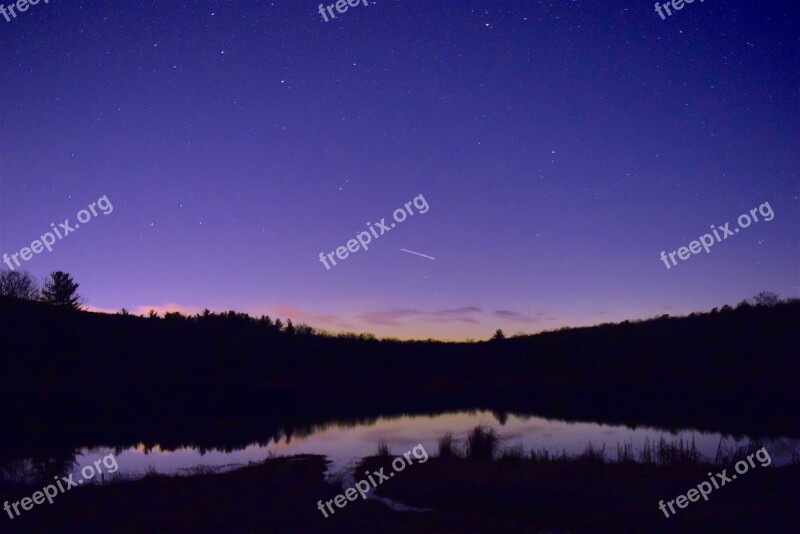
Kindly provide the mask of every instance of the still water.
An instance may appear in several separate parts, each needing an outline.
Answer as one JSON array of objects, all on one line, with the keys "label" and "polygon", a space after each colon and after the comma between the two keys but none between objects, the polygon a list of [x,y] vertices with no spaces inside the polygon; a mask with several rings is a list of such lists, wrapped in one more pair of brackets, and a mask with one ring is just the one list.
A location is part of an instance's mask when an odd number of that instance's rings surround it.
[{"label": "still water", "polygon": [[[273,455],[317,454],[326,456],[330,461],[328,475],[341,474],[363,457],[375,454],[380,441],[387,441],[392,455],[400,455],[420,443],[431,456],[438,452],[438,439],[448,432],[461,442],[476,425],[490,426],[499,434],[504,447],[522,446],[526,452],[532,449],[560,453],[576,454],[582,452],[590,443],[597,448],[604,448],[611,461],[617,459],[617,445],[631,444],[637,453],[647,442],[657,442],[663,437],[670,443],[682,439],[686,443],[694,442],[699,453],[713,459],[721,442],[729,448],[748,444],[751,439],[688,429],[675,432],[651,427],[634,428],[590,422],[573,422],[522,415],[509,415],[501,421],[490,411],[447,413],[433,416],[407,416],[378,419],[369,423],[353,425],[332,424],[317,426],[307,435],[281,439],[267,443],[255,443],[241,449],[232,451],[208,450],[202,451],[189,446],[172,450],[161,450],[157,445],[147,449],[142,445],[115,452],[120,475],[133,478],[152,472],[171,474],[185,474],[208,469],[221,471],[263,460]],[[776,467],[790,462],[799,441],[782,438],[764,441]],[[73,472],[78,478],[81,468],[116,450],[106,447],[92,447],[79,450]]]}]

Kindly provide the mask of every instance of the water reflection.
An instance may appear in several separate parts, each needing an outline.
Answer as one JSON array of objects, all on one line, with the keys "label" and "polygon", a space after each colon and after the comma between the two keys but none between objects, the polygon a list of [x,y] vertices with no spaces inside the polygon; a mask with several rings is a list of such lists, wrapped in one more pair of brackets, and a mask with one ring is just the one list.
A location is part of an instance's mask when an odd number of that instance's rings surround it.
[{"label": "water reflection", "polygon": [[80,465],[76,459],[80,455],[80,451],[65,451],[64,455],[42,458],[38,457],[32,458],[17,459],[0,466],[0,480],[10,480],[32,485],[52,480],[54,476],[61,476],[73,471],[76,466]]},{"label": "water reflection", "polygon": [[[332,423],[318,426],[301,436],[290,432],[269,443],[256,443],[233,451],[203,450],[189,446],[169,450],[141,445],[121,450],[104,447],[91,447],[76,451],[73,464],[71,457],[63,466],[77,475],[81,468],[110,453],[116,455],[120,475],[135,478],[151,472],[170,474],[185,474],[200,470],[223,471],[237,466],[260,461],[272,455],[321,454],[330,459],[329,474],[340,473],[363,457],[375,454],[380,440],[388,442],[393,453],[399,454],[420,443],[432,454],[436,454],[439,438],[450,431],[457,440],[463,440],[469,431],[481,424],[494,428],[508,448],[519,445],[526,449],[546,450],[552,453],[581,453],[589,443],[605,449],[611,460],[616,459],[617,445],[632,444],[635,451],[640,450],[648,439],[652,444],[663,437],[670,442],[682,439],[687,443],[694,442],[700,454],[713,459],[721,442],[728,447],[746,446],[751,439],[689,429],[675,432],[649,427],[631,427],[585,422],[575,422],[512,414],[499,419],[490,411],[456,412],[432,416],[406,416],[377,419],[357,424]],[[776,467],[790,462],[800,440],[782,438],[764,441]],[[17,463],[17,475],[28,465]],[[28,479],[36,473],[26,473]]]}]

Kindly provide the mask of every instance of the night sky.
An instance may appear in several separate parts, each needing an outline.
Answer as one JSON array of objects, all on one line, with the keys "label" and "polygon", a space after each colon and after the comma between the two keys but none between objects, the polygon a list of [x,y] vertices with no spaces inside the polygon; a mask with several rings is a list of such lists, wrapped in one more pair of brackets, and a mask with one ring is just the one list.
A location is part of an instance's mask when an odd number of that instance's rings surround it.
[{"label": "night sky", "polygon": [[[324,23],[316,1],[181,2],[44,0],[0,26],[0,253],[15,253],[105,195],[113,206],[21,266],[39,279],[57,269],[73,274],[90,310],[232,310],[308,323],[316,328],[408,338],[485,339],[498,327],[508,334],[709,310],[768,289],[788,298],[800,296],[800,62],[799,8],[794,2],[696,1],[662,21],[650,1],[403,2],[370,0]],[[668,270],[658,255],[684,246],[767,201],[775,219],[759,222]],[[354,237],[421,194],[429,206],[327,271],[319,259]]]}]

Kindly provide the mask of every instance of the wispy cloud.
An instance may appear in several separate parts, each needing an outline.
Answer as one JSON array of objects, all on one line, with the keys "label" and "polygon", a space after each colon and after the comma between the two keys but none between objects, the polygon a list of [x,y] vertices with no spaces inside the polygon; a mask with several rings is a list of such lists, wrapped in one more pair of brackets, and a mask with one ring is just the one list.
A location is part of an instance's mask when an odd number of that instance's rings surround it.
[{"label": "wispy cloud", "polygon": [[482,310],[474,306],[465,306],[465,307],[450,309],[443,309],[430,311],[406,308],[397,308],[392,310],[364,312],[356,317],[366,323],[373,324],[396,325],[402,324],[402,320],[411,320],[435,322],[461,322],[475,324],[481,322],[473,316],[482,312]]},{"label": "wispy cloud", "polygon": [[468,306],[459,308],[452,309],[448,309],[440,310],[440,313],[455,314],[482,313],[480,312],[484,311],[480,308],[473,306]]},{"label": "wispy cloud", "polygon": [[385,311],[375,311],[362,313],[356,317],[364,322],[372,324],[383,324],[392,325],[401,324],[399,321],[403,319],[407,319],[420,316],[423,312],[418,310],[403,308],[396,308],[396,309]]},{"label": "wispy cloud", "polygon": [[313,326],[322,324],[335,326],[343,328],[353,328],[354,326],[345,319],[335,314],[317,314],[294,308],[277,306],[272,308],[277,317],[284,319],[289,318],[296,322],[308,323]]},{"label": "wispy cloud", "polygon": [[368,324],[400,325],[408,321],[447,322],[459,322],[471,324],[480,324],[484,322],[490,322],[497,318],[507,321],[533,323],[541,321],[555,320],[545,312],[538,312],[535,317],[530,317],[520,312],[508,310],[497,310],[493,312],[486,312],[477,306],[465,306],[459,308],[441,309],[432,311],[407,308],[396,308],[391,310],[366,312],[359,315],[356,318]]},{"label": "wispy cloud", "polygon": [[525,314],[518,312],[514,311],[502,310],[497,310],[492,313],[496,316],[506,320],[520,322],[535,322],[535,319],[529,318]]},{"label": "wispy cloud", "polygon": [[473,316],[482,312],[480,308],[473,306],[460,307],[462,308],[436,310],[427,314],[429,316],[429,320],[436,322],[443,322],[454,321],[475,324],[480,323]]}]

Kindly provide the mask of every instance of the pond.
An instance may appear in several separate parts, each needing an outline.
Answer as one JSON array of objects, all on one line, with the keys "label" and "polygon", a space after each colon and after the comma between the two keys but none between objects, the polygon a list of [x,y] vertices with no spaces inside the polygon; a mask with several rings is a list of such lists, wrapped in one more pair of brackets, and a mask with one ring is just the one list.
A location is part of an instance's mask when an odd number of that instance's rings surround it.
[{"label": "pond", "polygon": [[[233,451],[203,450],[190,446],[164,451],[158,446],[147,448],[143,445],[119,450],[102,446],[79,449],[72,472],[78,477],[81,469],[108,454],[114,453],[122,476],[135,478],[151,472],[167,474],[187,474],[204,470],[221,471],[263,460],[273,455],[318,454],[326,456],[330,460],[328,476],[341,474],[363,457],[376,454],[380,442],[386,442],[392,455],[400,455],[421,443],[430,456],[438,453],[438,439],[451,432],[458,443],[463,443],[468,433],[479,424],[494,429],[501,439],[501,449],[520,446],[525,450],[547,451],[553,454],[580,454],[590,444],[596,449],[604,449],[609,460],[617,460],[617,447],[630,444],[635,452],[664,438],[668,442],[694,443],[699,453],[712,459],[721,445],[728,449],[749,444],[751,438],[685,429],[674,432],[654,427],[631,427],[590,422],[571,422],[534,416],[510,414],[501,421],[490,411],[462,411],[429,416],[422,415],[379,418],[373,422],[349,425],[333,423],[315,426],[307,435],[286,437],[265,443],[255,443]],[[797,450],[798,440],[781,438],[763,441],[776,467],[791,462],[793,451]]]}]

